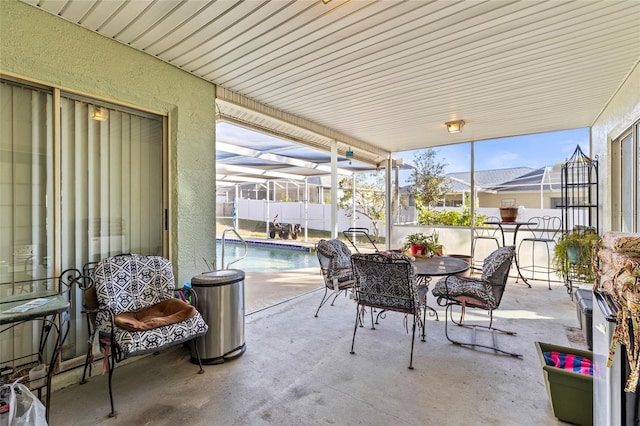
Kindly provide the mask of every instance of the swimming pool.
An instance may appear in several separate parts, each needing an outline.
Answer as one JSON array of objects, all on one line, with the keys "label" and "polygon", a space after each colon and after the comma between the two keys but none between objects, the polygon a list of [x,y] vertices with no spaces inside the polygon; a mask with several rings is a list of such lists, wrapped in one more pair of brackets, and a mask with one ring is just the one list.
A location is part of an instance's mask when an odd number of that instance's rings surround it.
[{"label": "swimming pool", "polygon": [[[281,248],[277,247],[249,245],[248,248],[247,257],[231,265],[230,268],[242,270],[246,272],[262,272],[279,271],[315,267],[320,267],[316,255],[306,250]],[[231,243],[227,240],[225,243],[225,263],[228,264],[241,256],[244,252],[244,248],[241,244]],[[222,250],[220,241],[217,244],[217,267],[222,269],[221,256]]]}]

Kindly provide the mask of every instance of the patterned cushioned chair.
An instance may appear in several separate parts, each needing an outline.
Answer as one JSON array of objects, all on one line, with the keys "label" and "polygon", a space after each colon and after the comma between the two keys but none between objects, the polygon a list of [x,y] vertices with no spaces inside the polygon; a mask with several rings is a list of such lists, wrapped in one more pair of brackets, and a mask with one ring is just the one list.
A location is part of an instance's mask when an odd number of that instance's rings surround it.
[{"label": "patterned cushioned chair", "polygon": [[[438,305],[446,307],[445,313],[446,317],[451,317],[451,321],[459,326],[474,329],[473,341],[469,343],[453,340],[449,335],[447,325],[449,321],[445,317],[445,333],[448,340],[459,345],[475,347],[482,347],[517,357],[521,357],[520,354],[513,353],[497,348],[495,332],[513,335],[514,332],[493,328],[493,311],[499,307],[506,285],[510,268],[515,254],[515,246],[508,246],[497,249],[484,260],[481,278],[469,277],[451,276],[441,279],[437,282],[432,292],[437,300]],[[489,326],[473,324],[469,325],[464,323],[464,316],[466,307],[478,308],[489,311],[490,319]],[[494,333],[493,338],[494,346],[489,346],[476,343],[475,328],[484,328]],[[456,322],[453,318],[452,306],[461,306],[460,320]]]},{"label": "patterned cushioned chair", "polygon": [[[174,297],[174,279],[171,262],[161,257],[131,254],[111,257],[99,261],[89,280],[93,282],[98,302],[98,307],[95,318],[95,329],[99,335],[101,345],[105,350],[105,363],[108,368],[111,411],[110,416],[115,416],[112,389],[112,375],[116,362],[134,356],[154,353],[163,349],[189,341],[206,334],[208,327],[195,307]],[[195,347],[196,356],[200,365],[200,374],[203,371],[199,355]],[[85,291],[92,290],[90,285]]]},{"label": "patterned cushioned chair", "polygon": [[348,289],[353,288],[354,282],[351,261],[351,252],[345,243],[337,239],[330,240],[320,240],[316,247],[316,252],[320,265],[325,284],[325,289],[323,297],[314,317],[317,317],[322,306],[333,296],[332,305],[340,293]]},{"label": "patterned cushioned chair", "polygon": [[[354,354],[355,337],[358,325],[362,326],[364,319],[365,308],[369,306],[371,314],[372,329],[375,329],[375,325],[382,314],[390,310],[413,316],[411,350],[409,369],[414,369],[412,365],[416,326],[423,326],[421,319],[421,310],[420,300],[416,290],[415,271],[410,257],[400,254],[377,254],[353,254],[352,259],[353,270],[356,283],[355,289],[357,306],[356,311],[356,318],[351,350],[351,354]],[[374,324],[373,309],[380,309]]]}]

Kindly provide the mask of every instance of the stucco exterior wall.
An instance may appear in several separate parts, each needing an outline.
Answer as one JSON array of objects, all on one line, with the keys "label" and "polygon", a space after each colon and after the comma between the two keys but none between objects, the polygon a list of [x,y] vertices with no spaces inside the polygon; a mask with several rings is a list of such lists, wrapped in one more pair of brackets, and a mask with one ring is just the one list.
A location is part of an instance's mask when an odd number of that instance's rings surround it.
[{"label": "stucco exterior wall", "polygon": [[215,257],[215,86],[141,52],[62,20],[28,5],[11,0],[0,2],[0,71],[63,88],[161,113],[169,116],[169,147],[171,159],[170,215],[172,238],[172,258],[178,285],[205,270],[204,257],[211,262]]},{"label": "stucco exterior wall", "polygon": [[599,161],[600,229],[601,233],[611,230],[613,214],[612,208],[611,153],[611,141],[618,137],[636,121],[640,118],[640,63],[636,63],[635,68],[616,94],[604,109],[591,128],[591,150],[594,156],[597,155]]},{"label": "stucco exterior wall", "polygon": [[503,200],[515,200],[515,206],[523,206],[527,208],[537,209],[544,208],[546,209],[551,208],[551,197],[561,197],[561,193],[558,186],[558,192],[545,192],[543,195],[543,204],[541,207],[540,192],[526,192],[512,193],[506,192],[497,194],[481,193],[478,194],[479,203],[479,207],[501,207]]}]

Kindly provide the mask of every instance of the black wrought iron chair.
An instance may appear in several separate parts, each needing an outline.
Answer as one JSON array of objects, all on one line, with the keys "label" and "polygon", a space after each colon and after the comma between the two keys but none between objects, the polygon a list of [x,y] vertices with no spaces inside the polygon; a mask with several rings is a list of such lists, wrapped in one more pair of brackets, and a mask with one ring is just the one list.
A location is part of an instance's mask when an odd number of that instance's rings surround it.
[{"label": "black wrought iron chair", "polygon": [[[132,254],[109,257],[85,268],[86,275],[82,287],[85,293],[85,314],[90,318],[95,318],[94,328],[89,330],[89,352],[87,356],[87,363],[92,360],[93,335],[97,334],[104,354],[104,363],[107,370],[111,411],[110,416],[115,416],[112,386],[112,377],[116,362],[135,356],[155,353],[166,348],[193,340],[206,334],[208,327],[194,306],[174,297],[174,278],[171,263],[162,257]],[[196,345],[193,346],[200,366],[199,374],[203,371]],[[84,382],[87,367],[85,362]]]},{"label": "black wrought iron chair", "polygon": [[351,259],[352,253],[345,243],[337,239],[320,240],[316,246],[316,252],[325,284],[324,294],[315,314],[317,318],[319,311],[324,304],[333,296],[331,304],[332,306],[339,294],[354,287]]},{"label": "black wrought iron chair", "polygon": [[[479,270],[482,268],[477,265],[482,263],[482,260],[476,260],[475,255],[479,244],[484,241],[487,244],[482,244],[482,248],[488,247],[492,247],[495,242],[495,248],[499,248],[502,245],[499,239],[501,235],[499,227],[495,225],[486,224],[479,227],[475,227],[473,233],[471,249],[472,267],[475,270]],[[490,216],[484,222],[499,222],[501,218]]]},{"label": "black wrought iron chair", "polygon": [[[528,230],[531,236],[523,238],[518,246],[517,256],[518,263],[520,271],[527,271],[532,273],[531,279],[536,279],[536,272],[546,273],[548,284],[548,289],[551,290],[551,273],[555,270],[552,265],[553,259],[553,248],[561,232],[561,221],[560,217],[545,216],[541,217],[534,217],[530,219],[531,224],[527,225],[525,229]],[[523,246],[530,245],[531,256],[529,264],[523,264],[523,259],[520,253]],[[536,246],[543,245],[546,252],[544,260],[546,264],[541,264],[539,259],[536,258]]]},{"label": "black wrought iron chair", "polygon": [[[378,319],[388,311],[395,311],[413,317],[412,326],[412,336],[409,369],[413,369],[413,355],[416,327],[423,326],[420,313],[421,305],[416,289],[415,272],[410,258],[402,254],[377,254],[353,254],[352,259],[353,271],[356,284],[355,291],[357,306],[352,345],[350,354],[354,354],[355,337],[358,327],[363,325],[366,308],[370,308],[372,330],[378,323]],[[374,322],[374,309],[378,313]]]},{"label": "black wrought iron chair", "polygon": [[[493,327],[493,311],[499,307],[506,285],[510,268],[515,254],[515,246],[506,246],[498,249],[489,255],[484,261],[481,277],[448,276],[438,281],[432,291],[438,304],[445,307],[445,334],[448,340],[455,344],[471,347],[481,347],[520,358],[522,355],[501,349],[497,345],[497,333],[515,335],[515,332],[503,330]],[[464,322],[466,308],[476,308],[485,310],[489,312],[490,320],[488,326],[479,324],[468,324]],[[454,339],[449,335],[448,324],[449,320],[458,326],[473,330],[472,342],[464,342]],[[485,345],[476,342],[476,332],[478,328],[487,330],[491,332],[493,345]],[[460,306],[460,318],[457,322],[453,317],[453,306]]]}]

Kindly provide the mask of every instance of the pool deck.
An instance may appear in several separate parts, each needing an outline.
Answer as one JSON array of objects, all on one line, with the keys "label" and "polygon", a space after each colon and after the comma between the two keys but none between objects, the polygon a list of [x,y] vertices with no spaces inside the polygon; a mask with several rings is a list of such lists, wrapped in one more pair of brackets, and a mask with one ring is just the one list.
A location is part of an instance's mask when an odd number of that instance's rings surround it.
[{"label": "pool deck", "polygon": [[324,282],[319,267],[308,268],[286,271],[279,271],[271,273],[263,272],[245,272],[245,283],[246,313],[251,314],[275,305],[283,303],[324,287]]}]

